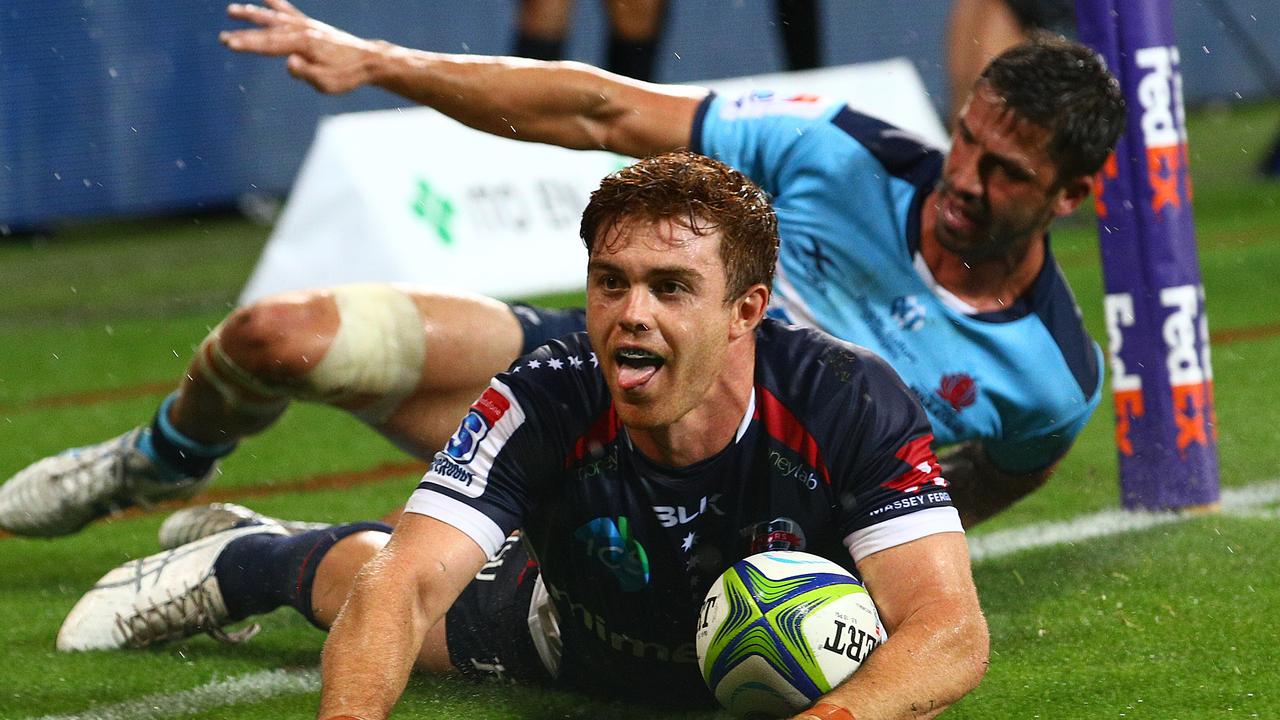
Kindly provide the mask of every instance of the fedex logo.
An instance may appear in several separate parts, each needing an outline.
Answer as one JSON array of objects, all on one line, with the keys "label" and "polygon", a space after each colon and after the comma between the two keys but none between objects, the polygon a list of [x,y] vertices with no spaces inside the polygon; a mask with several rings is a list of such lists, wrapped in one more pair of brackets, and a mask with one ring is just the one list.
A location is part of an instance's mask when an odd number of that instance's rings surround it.
[{"label": "fedex logo", "polygon": [[1180,209],[1189,202],[1191,194],[1188,176],[1186,172],[1187,153],[1185,131],[1185,112],[1182,99],[1182,80],[1177,68],[1180,60],[1177,47],[1172,46],[1159,46],[1139,49],[1133,58],[1141,77],[1137,87],[1137,98],[1142,110],[1140,125],[1147,159],[1147,177],[1152,190],[1151,210],[1158,219],[1165,209]]},{"label": "fedex logo", "polygon": [[1108,294],[1104,300],[1104,310],[1110,357],[1113,396],[1116,420],[1115,439],[1118,450],[1123,456],[1132,456],[1134,451],[1130,435],[1133,420],[1145,414],[1142,390],[1142,377],[1138,374],[1129,372],[1121,353],[1124,346],[1123,328],[1134,326],[1135,320],[1133,298],[1129,293]]},{"label": "fedex logo", "polygon": [[1216,414],[1213,407],[1212,372],[1209,351],[1207,317],[1202,308],[1204,296],[1203,287],[1198,285],[1183,285],[1161,289],[1160,301],[1163,306],[1172,310],[1162,325],[1162,334],[1166,347],[1166,368],[1170,382],[1177,434],[1176,445],[1181,454],[1192,444],[1208,445],[1211,437],[1216,441]]}]

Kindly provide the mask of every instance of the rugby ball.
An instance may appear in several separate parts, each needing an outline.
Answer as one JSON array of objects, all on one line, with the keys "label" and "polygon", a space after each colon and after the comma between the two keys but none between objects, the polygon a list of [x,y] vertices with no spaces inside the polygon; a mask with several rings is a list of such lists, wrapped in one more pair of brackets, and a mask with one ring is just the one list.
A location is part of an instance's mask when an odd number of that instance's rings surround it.
[{"label": "rugby ball", "polygon": [[873,601],[861,583],[839,565],[812,554],[792,551],[770,551],[746,557],[724,572],[705,595],[696,632],[696,651],[704,680],[721,705],[736,716],[751,718],[791,717],[850,676],[885,638]]}]

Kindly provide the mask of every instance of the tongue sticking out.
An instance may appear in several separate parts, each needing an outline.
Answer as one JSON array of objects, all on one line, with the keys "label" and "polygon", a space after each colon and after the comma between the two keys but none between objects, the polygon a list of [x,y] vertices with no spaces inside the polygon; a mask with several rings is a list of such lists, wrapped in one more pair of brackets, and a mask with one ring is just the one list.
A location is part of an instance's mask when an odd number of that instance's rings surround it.
[{"label": "tongue sticking out", "polygon": [[652,365],[640,366],[632,366],[621,364],[618,367],[618,381],[619,385],[622,390],[628,390],[633,389],[642,385],[649,381],[657,371],[657,367]]}]

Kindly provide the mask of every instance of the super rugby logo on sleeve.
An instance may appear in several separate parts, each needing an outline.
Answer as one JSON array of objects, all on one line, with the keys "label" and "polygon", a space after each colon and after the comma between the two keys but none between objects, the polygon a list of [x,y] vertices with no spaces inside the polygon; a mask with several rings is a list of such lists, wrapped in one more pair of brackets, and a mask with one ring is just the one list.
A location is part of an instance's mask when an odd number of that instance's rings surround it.
[{"label": "super rugby logo on sleeve", "polygon": [[431,467],[424,480],[438,484],[470,497],[477,497],[483,493],[494,461],[513,434],[525,422],[525,414],[507,386],[495,379],[490,386],[471,407],[443,451],[436,454]]}]

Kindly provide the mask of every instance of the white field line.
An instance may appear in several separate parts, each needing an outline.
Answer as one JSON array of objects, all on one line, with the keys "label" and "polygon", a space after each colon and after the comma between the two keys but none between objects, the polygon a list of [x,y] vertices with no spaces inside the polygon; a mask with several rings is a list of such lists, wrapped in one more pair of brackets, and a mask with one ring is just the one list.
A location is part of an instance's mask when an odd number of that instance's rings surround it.
[{"label": "white field line", "polygon": [[285,695],[306,693],[318,690],[320,686],[320,676],[317,669],[291,671],[279,670],[260,671],[238,676],[215,680],[192,689],[168,693],[158,693],[119,703],[91,708],[79,714],[45,716],[37,720],[159,720],[190,715],[216,708],[261,701]]},{"label": "white field line", "polygon": [[[318,670],[310,669],[297,671],[274,670],[215,680],[193,689],[170,693],[159,693],[120,703],[91,708],[79,714],[46,716],[32,720],[159,720],[193,714],[213,708],[260,701],[282,696],[317,691],[320,685]],[[1039,523],[969,538],[971,558],[976,563],[1031,549],[1117,535],[1189,519],[1198,516],[1168,512],[1131,512],[1120,510],[1107,510],[1065,521]],[[1280,479],[1223,491],[1220,499],[1224,514],[1275,517],[1278,509],[1265,507],[1280,501]]]},{"label": "white field line", "polygon": [[[976,563],[1035,548],[1072,543],[1126,533],[1198,517],[1194,514],[1171,512],[1139,512],[1114,509],[1086,515],[1063,521],[1036,523],[1026,526],[969,537],[969,547],[972,561]],[[1253,515],[1268,511],[1264,506],[1280,501],[1280,480],[1272,480],[1222,491],[1220,502],[1223,514]]]}]

